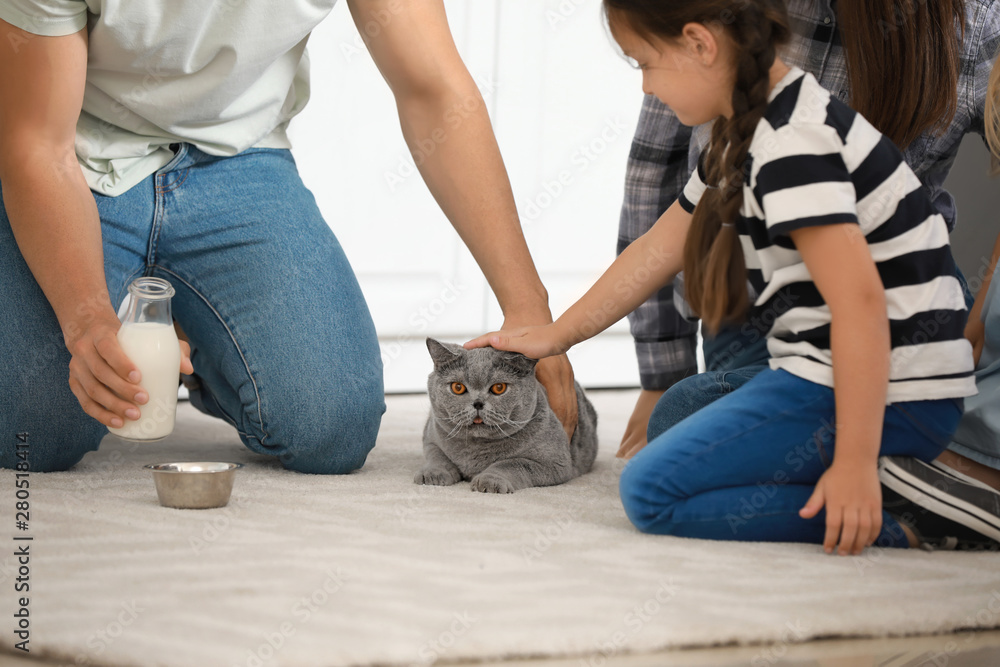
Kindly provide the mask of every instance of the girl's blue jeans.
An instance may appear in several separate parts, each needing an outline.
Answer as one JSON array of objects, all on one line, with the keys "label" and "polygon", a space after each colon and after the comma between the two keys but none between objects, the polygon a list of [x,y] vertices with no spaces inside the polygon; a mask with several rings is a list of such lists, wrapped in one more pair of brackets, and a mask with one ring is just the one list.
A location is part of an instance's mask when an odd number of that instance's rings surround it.
[{"label": "girl's blue jeans", "polygon": [[[815,484],[831,464],[836,451],[834,391],[783,370],[763,369],[744,385],[704,407],[655,438],[624,467],[620,482],[621,499],[629,519],[643,532],[709,539],[822,543],[825,532],[825,512],[807,520],[797,514],[814,490]],[[962,402],[959,398],[891,404],[886,409],[880,455],[908,455],[930,462],[946,448],[962,414]],[[907,547],[907,541],[897,521],[883,512],[883,525],[875,545],[889,547]]]},{"label": "girl's blue jeans", "polygon": [[[213,157],[187,144],[179,144],[173,162],[117,198],[94,194],[101,221],[106,280],[113,307],[117,308],[133,278],[152,275],[166,279],[174,286],[173,315],[189,338],[198,387],[191,391],[191,401],[199,410],[233,424],[247,448],[275,457],[288,469],[310,473],[347,473],[362,466],[375,441],[384,407],[381,358],[372,319],[356,279],[342,249],[301,180],[289,150],[252,149],[232,157]],[[5,362],[0,369],[0,467],[14,468],[16,433],[27,433],[31,471],[65,471],[98,446],[108,429],[84,413],[67,384],[69,356],[54,313],[18,250],[4,208],[0,208],[0,343]]]}]

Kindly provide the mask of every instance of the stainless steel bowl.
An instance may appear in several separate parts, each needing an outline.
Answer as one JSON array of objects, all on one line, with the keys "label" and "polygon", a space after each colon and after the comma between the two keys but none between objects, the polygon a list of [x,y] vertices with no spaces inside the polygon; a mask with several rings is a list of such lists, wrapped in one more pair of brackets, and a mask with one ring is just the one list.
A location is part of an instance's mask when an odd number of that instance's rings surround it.
[{"label": "stainless steel bowl", "polygon": [[229,501],[236,471],[243,464],[224,462],[173,462],[169,463],[151,464],[143,467],[152,471],[159,501],[162,506],[183,509],[202,509],[224,507]]}]

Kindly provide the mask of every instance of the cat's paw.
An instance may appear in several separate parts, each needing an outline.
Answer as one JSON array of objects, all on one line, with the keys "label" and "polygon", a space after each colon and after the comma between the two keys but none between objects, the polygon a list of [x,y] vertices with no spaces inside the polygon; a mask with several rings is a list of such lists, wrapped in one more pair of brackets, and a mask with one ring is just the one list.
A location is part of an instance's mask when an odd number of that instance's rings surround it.
[{"label": "cat's paw", "polygon": [[459,481],[460,477],[453,471],[442,468],[425,468],[415,474],[414,481],[417,484],[427,485],[446,486],[453,485]]},{"label": "cat's paw", "polygon": [[507,478],[497,474],[488,472],[484,472],[471,479],[471,490],[475,492],[490,493],[512,493],[516,491],[516,488]]}]

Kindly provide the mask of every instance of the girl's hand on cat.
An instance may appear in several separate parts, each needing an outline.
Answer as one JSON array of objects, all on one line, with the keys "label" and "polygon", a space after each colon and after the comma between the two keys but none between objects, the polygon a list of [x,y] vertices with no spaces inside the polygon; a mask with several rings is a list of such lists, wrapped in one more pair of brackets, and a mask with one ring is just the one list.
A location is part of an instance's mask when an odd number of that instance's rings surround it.
[{"label": "girl's hand on cat", "polygon": [[871,545],[879,535],[882,524],[882,506],[881,489],[876,465],[854,465],[837,461],[835,456],[834,462],[818,481],[812,495],[799,513],[802,518],[808,519],[817,515],[822,508],[826,506],[826,531],[823,543],[826,553],[832,553],[839,544],[839,555],[860,554],[865,546]]},{"label": "girl's hand on cat", "polygon": [[517,352],[533,359],[540,359],[563,354],[567,348],[561,343],[552,323],[548,325],[524,327],[487,333],[465,343],[464,348],[469,349],[492,347],[500,350]]}]

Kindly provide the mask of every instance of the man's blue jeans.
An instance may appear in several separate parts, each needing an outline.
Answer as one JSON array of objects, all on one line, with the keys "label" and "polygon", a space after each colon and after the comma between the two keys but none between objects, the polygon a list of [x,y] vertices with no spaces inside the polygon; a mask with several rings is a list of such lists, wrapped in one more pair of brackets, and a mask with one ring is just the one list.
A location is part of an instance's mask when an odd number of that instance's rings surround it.
[{"label": "man's blue jeans", "polygon": [[[213,157],[183,143],[172,162],[118,198],[94,194],[101,220],[106,280],[113,307],[119,306],[133,278],[153,275],[167,280],[174,286],[173,315],[189,338],[198,387],[191,391],[191,402],[200,410],[231,423],[250,450],[275,457],[288,469],[309,473],[347,473],[362,466],[375,441],[384,406],[381,359],[373,322],[356,279],[342,249],[301,180],[289,150],[253,149],[232,157]],[[66,470],[98,446],[108,429],[84,413],[67,385],[69,357],[54,313],[18,250],[4,208],[0,206],[0,341],[5,363],[0,370],[0,467],[14,467],[15,433],[28,432],[31,471]]]},{"label": "man's blue jeans", "polygon": [[[642,532],[708,539],[731,540],[822,543],[825,532],[825,512],[807,520],[798,515],[835,456],[835,407],[833,390],[781,370],[764,369],[738,389],[710,403],[653,440],[627,463],[620,478],[620,493],[627,516]],[[891,404],[886,409],[880,455],[904,455],[930,462],[945,449],[962,415],[961,398]],[[875,544],[885,547],[907,547],[907,541],[897,521],[883,511],[883,527]]]},{"label": "man's blue jeans", "polygon": [[765,333],[749,325],[745,327],[726,327],[720,330],[717,336],[704,338],[703,347],[706,364],[706,372],[687,377],[671,386],[660,398],[651,415],[647,428],[647,440],[651,441],[679,422],[711,403],[739,388],[767,367],[769,357]]}]

